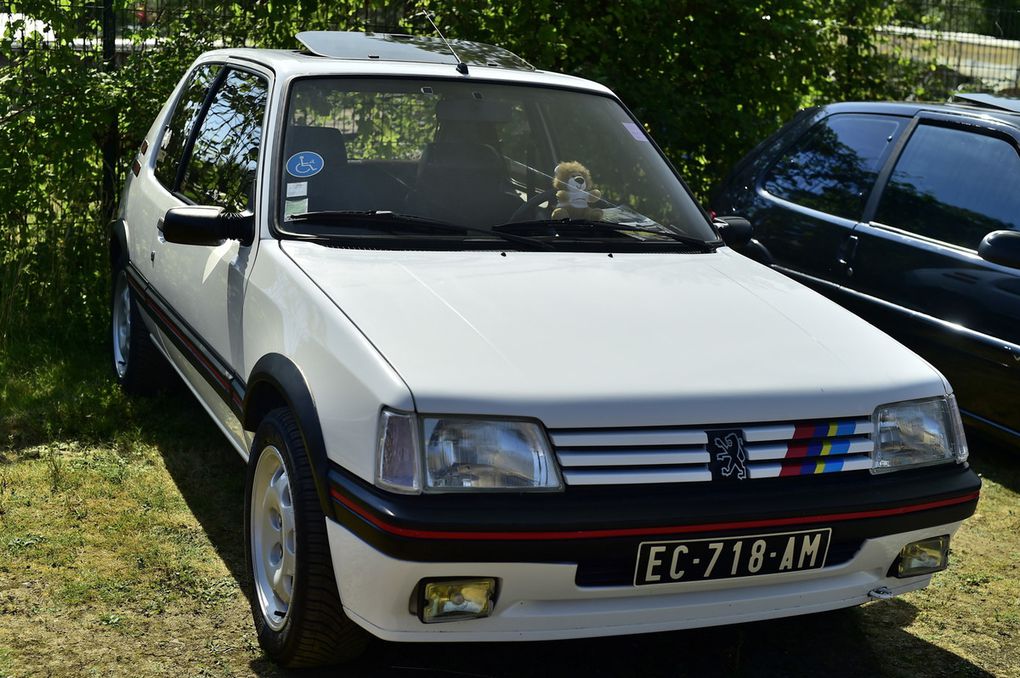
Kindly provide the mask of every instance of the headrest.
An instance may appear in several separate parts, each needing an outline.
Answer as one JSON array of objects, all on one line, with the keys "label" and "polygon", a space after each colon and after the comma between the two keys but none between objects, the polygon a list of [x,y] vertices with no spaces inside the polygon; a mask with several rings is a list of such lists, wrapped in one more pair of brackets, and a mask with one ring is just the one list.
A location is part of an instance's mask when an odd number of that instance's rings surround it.
[{"label": "headrest", "polygon": [[292,126],[287,129],[285,141],[286,150],[284,154],[286,158],[290,158],[293,154],[303,151],[312,151],[321,155],[326,162],[327,166],[347,163],[346,147],[342,132],[336,128],[326,127],[300,126]]},{"label": "headrest", "polygon": [[441,142],[434,142],[427,145],[422,155],[421,168],[438,168],[468,172],[498,172],[502,174],[506,173],[504,162],[498,152],[489,145],[477,143]]}]

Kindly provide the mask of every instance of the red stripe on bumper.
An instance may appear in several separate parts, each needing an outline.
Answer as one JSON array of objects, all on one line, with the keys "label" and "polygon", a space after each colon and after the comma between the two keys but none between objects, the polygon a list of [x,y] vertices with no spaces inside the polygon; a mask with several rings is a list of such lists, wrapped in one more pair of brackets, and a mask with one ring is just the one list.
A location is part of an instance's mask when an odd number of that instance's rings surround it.
[{"label": "red stripe on bumper", "polygon": [[510,531],[492,532],[423,530],[400,527],[389,523],[374,515],[352,500],[331,488],[331,497],[359,516],[380,529],[394,535],[416,539],[498,541],[516,540],[524,541],[588,539],[679,534],[742,529],[751,529],[883,517],[917,512],[966,503],[978,499],[980,493],[976,492],[953,498],[892,508],[867,511],[784,518],[659,527],[585,530],[571,531]]}]

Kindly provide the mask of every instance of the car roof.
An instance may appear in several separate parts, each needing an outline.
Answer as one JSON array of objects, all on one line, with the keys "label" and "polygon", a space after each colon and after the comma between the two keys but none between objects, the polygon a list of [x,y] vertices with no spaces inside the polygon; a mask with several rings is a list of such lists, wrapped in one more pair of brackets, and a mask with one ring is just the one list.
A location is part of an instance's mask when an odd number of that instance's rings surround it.
[{"label": "car roof", "polygon": [[[437,38],[364,33],[315,31],[302,33],[297,37],[306,45],[304,50],[233,48],[213,50],[202,55],[198,61],[216,61],[233,60],[260,64],[272,70],[281,78],[336,75],[372,75],[386,77],[407,77],[469,79],[571,88],[612,95],[611,91],[603,85],[582,78],[538,70],[521,58],[506,50],[486,44],[459,40],[450,41],[458,57],[453,56],[445,42]],[[458,59],[467,64],[466,74],[457,69]]]},{"label": "car roof", "polygon": [[[861,113],[895,115],[912,117],[921,112],[940,112],[965,117],[988,118],[1020,128],[1020,99],[1016,99],[986,95],[974,95],[967,94],[954,96],[955,101],[947,102],[844,102],[826,105],[822,107],[828,114],[845,113]],[[1017,112],[1007,110],[1006,106],[1015,108]]]}]

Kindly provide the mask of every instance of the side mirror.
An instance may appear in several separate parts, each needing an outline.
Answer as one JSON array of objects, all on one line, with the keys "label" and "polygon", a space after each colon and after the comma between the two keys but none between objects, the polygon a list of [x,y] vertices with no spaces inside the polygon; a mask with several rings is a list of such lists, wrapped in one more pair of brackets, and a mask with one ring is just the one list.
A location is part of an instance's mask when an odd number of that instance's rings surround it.
[{"label": "side mirror", "polygon": [[723,240],[729,247],[738,248],[745,246],[750,242],[752,235],[752,227],[749,221],[745,218],[737,216],[728,216],[724,217],[717,217],[714,222],[720,233]]},{"label": "side mirror", "polygon": [[992,263],[1014,268],[1020,268],[1020,232],[1008,230],[998,230],[987,234],[982,240],[978,249],[979,256]]},{"label": "side mirror", "polygon": [[239,213],[227,213],[221,207],[207,206],[183,206],[169,209],[159,224],[159,229],[166,241],[181,244],[208,246],[215,246],[227,239],[239,240],[242,244],[250,245],[254,236],[254,216],[251,212]]}]

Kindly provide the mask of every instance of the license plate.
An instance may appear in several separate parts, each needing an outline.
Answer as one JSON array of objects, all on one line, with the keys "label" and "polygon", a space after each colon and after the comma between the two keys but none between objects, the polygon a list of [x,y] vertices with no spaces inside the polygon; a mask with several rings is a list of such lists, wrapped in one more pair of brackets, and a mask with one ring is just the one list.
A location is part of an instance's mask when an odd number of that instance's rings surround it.
[{"label": "license plate", "polygon": [[809,570],[824,567],[831,534],[831,528],[813,530],[761,535],[674,541],[642,542],[638,548],[634,585],[641,585],[710,580]]}]

